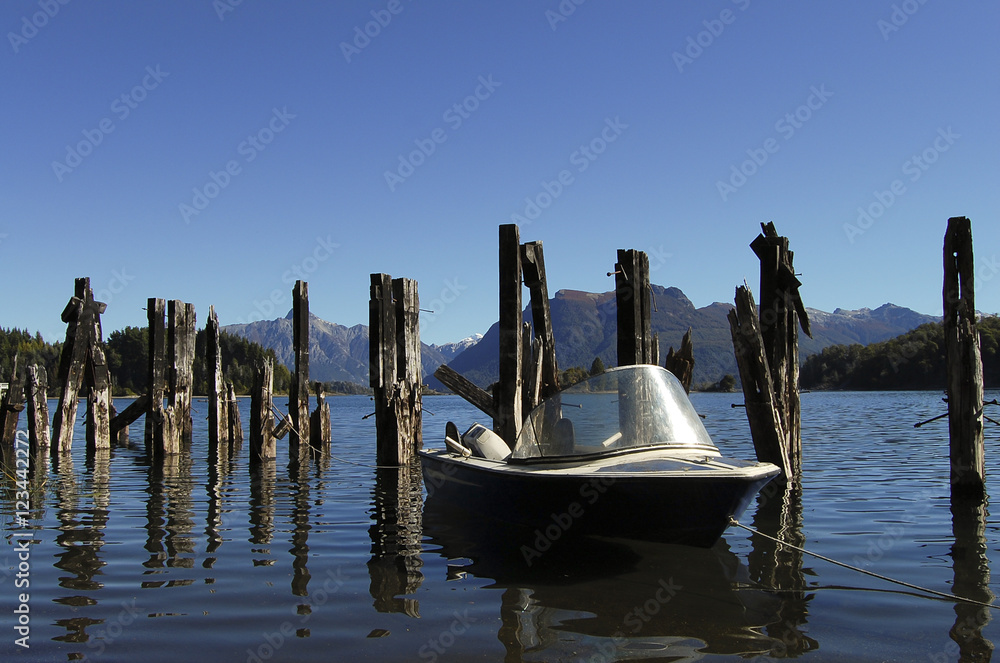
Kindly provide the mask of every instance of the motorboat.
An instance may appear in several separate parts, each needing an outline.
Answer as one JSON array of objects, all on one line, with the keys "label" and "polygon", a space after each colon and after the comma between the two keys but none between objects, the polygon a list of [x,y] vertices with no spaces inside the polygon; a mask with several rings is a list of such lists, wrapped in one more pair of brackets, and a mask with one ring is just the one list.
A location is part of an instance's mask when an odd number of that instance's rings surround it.
[{"label": "motorboat", "polygon": [[775,464],[724,457],[711,438],[677,378],[666,369],[652,365],[635,365],[610,369],[555,394],[538,405],[524,421],[513,448],[491,430],[476,422],[462,435],[451,422],[446,429],[444,448],[419,451],[428,500],[444,500],[478,516],[525,528],[533,534],[521,549],[526,558],[546,551],[556,540],[580,534],[711,547],[734,518],[739,518],[760,489],[781,472]]}]

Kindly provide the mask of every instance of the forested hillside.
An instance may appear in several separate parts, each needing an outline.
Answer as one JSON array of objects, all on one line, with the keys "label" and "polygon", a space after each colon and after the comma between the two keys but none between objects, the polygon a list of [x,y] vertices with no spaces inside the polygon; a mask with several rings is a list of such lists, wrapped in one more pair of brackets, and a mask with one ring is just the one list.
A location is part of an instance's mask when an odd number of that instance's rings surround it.
[{"label": "forested hillside", "polygon": [[[109,333],[105,343],[106,355],[114,389],[114,395],[127,395],[144,392],[147,379],[148,363],[148,328],[129,327]],[[274,388],[276,392],[286,392],[290,381],[290,371],[276,359],[273,351],[239,337],[222,332],[220,336],[224,376],[233,382],[237,393],[247,393],[252,385],[254,362],[268,356],[275,360],[274,375]],[[34,337],[25,330],[0,329],[0,381],[7,381],[10,376],[15,354],[19,354],[22,365],[37,363],[45,366],[48,377],[50,395],[57,395],[58,367],[62,343],[48,344],[37,333]],[[204,365],[205,347],[205,333],[202,329],[196,336],[196,356],[194,364],[195,394],[205,394],[207,390],[207,376]],[[344,384],[340,391],[348,389]]]},{"label": "forested hillside", "polygon": [[[801,387],[811,389],[894,390],[943,389],[945,384],[944,332],[941,323],[928,323],[893,339],[864,346],[859,344],[830,346],[809,357],[802,366],[800,380]],[[997,353],[1000,342],[1000,317],[983,317],[979,324],[985,386],[1000,387],[1000,358]]]}]

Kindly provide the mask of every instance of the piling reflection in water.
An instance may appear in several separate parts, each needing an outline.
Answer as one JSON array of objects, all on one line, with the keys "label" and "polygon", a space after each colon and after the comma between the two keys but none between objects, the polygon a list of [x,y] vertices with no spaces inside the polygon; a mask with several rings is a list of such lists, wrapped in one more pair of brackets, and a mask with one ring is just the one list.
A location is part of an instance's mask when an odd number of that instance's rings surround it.
[{"label": "piling reflection in water", "polygon": [[[956,595],[991,604],[996,597],[990,589],[990,572],[985,532],[988,513],[988,502],[981,496],[965,497],[960,494],[953,494],[951,503],[954,543],[951,548],[954,576],[952,591]],[[993,643],[982,635],[983,628],[992,620],[992,611],[988,608],[964,602],[955,602],[956,621],[948,634],[956,644],[962,661],[990,661],[994,647]]]},{"label": "piling reflection in water", "polygon": [[[55,492],[59,533],[54,543],[64,550],[56,555],[58,560],[53,566],[68,574],[59,576],[59,586],[71,591],[69,595],[53,599],[57,603],[78,608],[93,606],[98,603],[90,594],[104,587],[98,578],[106,564],[101,558],[101,550],[104,544],[104,531],[108,524],[110,495],[109,488],[109,473],[110,451],[102,448],[87,461],[88,474],[82,487],[78,485],[73,460],[69,453],[58,456]],[[57,624],[68,632],[52,639],[63,642],[84,642],[88,640],[87,627],[102,623],[104,619],[89,614],[67,619],[55,620]],[[81,499],[90,495],[90,507],[81,505]]]},{"label": "piling reflection in water", "polygon": [[[805,634],[807,624],[808,604],[814,597],[808,593],[804,574],[803,553],[779,544],[764,536],[751,534],[752,550],[747,557],[751,580],[763,587],[775,590],[780,602],[776,620],[765,627],[764,632],[774,640],[769,656],[780,657],[795,657],[818,648],[818,642]],[[753,520],[754,529],[784,542],[801,547],[806,543],[802,531],[801,486],[796,482],[785,484],[775,481],[765,486],[758,498],[758,505]]]},{"label": "piling reflection in water", "polygon": [[538,555],[525,556],[522,549],[536,539],[534,533],[477,518],[429,496],[424,506],[424,533],[445,558],[465,561],[450,573],[457,577],[459,571],[495,581],[493,587],[504,588],[500,609],[501,626],[497,635],[512,661],[586,660],[612,660],[656,657],[697,658],[705,654],[751,655],[769,652],[773,641],[757,632],[762,626],[778,621],[782,600],[765,591],[746,589],[748,570],[723,540],[710,550],[678,545],[576,537],[570,529]]},{"label": "piling reflection in water", "polygon": [[289,480],[293,495],[294,510],[291,514],[292,528],[291,536],[292,574],[291,586],[292,594],[297,597],[308,597],[308,586],[311,576],[308,569],[309,551],[308,541],[310,528],[310,495],[309,456],[305,455],[303,460],[293,458],[288,467]]},{"label": "piling reflection in water", "polygon": [[270,545],[274,532],[274,492],[276,465],[275,460],[263,460],[251,464],[250,477],[249,526],[249,534],[250,542],[256,546],[251,548],[251,555],[265,555],[269,557],[252,560],[253,566],[270,566],[274,564],[274,559],[270,557]]},{"label": "piling reflection in water", "polygon": [[419,461],[396,468],[376,468],[371,517],[374,522],[369,528],[372,556],[367,564],[371,581],[370,592],[377,612],[402,613],[419,618],[419,604],[413,596],[423,581],[421,552],[422,520],[422,479]]}]

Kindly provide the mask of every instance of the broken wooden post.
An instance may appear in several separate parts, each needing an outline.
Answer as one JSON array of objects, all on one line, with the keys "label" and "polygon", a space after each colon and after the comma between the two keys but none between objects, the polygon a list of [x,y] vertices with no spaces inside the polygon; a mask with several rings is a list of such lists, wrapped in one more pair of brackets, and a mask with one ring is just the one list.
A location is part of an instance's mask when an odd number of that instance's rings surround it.
[{"label": "broken wooden post", "polygon": [[778,466],[787,480],[794,476],[788,454],[783,420],[777,408],[769,363],[764,347],[755,303],[748,287],[744,285],[736,290],[736,306],[728,315],[736,359],[741,379],[748,419],[757,459],[763,462],[770,462]]},{"label": "broken wooden post", "polygon": [[244,435],[238,403],[233,383],[230,381],[226,383],[226,416],[229,428],[227,437],[230,444],[236,447],[240,446],[244,439]]},{"label": "broken wooden post", "polygon": [[274,433],[273,392],[273,362],[270,357],[266,357],[263,361],[256,364],[251,395],[250,442],[250,457],[253,462],[272,460],[276,458],[276,447]]},{"label": "broken wooden post", "polygon": [[14,449],[15,441],[20,412],[25,409],[25,393],[24,368],[18,354],[15,354],[7,389],[0,400],[0,441],[4,449]]},{"label": "broken wooden post", "polygon": [[289,440],[290,452],[293,457],[307,449],[310,441],[309,371],[309,321],[308,284],[301,280],[297,280],[292,290],[293,310],[292,322],[293,334],[294,367],[289,390],[288,410],[290,415],[291,428]]},{"label": "broken wooden post", "polygon": [[651,306],[648,255],[643,251],[618,249],[615,273],[617,314],[617,357],[619,366],[651,363],[653,352],[653,337],[651,331]]},{"label": "broken wooden post", "polygon": [[214,306],[210,306],[206,328],[206,365],[208,372],[207,386],[208,390],[208,432],[210,445],[227,445],[229,441],[229,429],[227,399],[227,391],[223,376],[219,321]]},{"label": "broken wooden post", "polygon": [[43,454],[47,455],[50,448],[49,414],[47,400],[47,373],[44,366],[32,365],[27,368],[27,378],[24,389],[25,398],[27,402],[28,432],[32,456]]},{"label": "broken wooden post", "polygon": [[675,353],[674,348],[671,346],[668,351],[664,366],[668,370],[676,376],[684,387],[685,391],[689,393],[693,375],[694,358],[693,353],[692,330],[690,326],[682,339],[679,351]]},{"label": "broken wooden post", "polygon": [[442,364],[434,371],[434,376],[452,391],[493,419],[497,418],[496,406],[492,395],[446,365]]},{"label": "broken wooden post", "polygon": [[163,425],[164,414],[163,403],[165,392],[165,351],[166,347],[165,324],[165,300],[156,298],[148,298],[147,303],[148,337],[148,355],[147,386],[149,399],[145,420],[145,441],[148,452],[161,452],[164,446]]},{"label": "broken wooden post", "polygon": [[539,352],[541,368],[540,398],[545,399],[559,392],[559,373],[555,350],[555,345],[544,262],[543,244],[540,240],[523,244],[521,248],[522,269],[524,284],[529,290],[533,324],[535,337],[540,339],[541,347]]},{"label": "broken wooden post", "polygon": [[402,465],[407,463],[422,443],[422,394],[419,328],[419,303],[416,281],[404,278],[392,279],[388,274],[372,274],[370,298],[370,384],[374,390],[378,465]]},{"label": "broken wooden post", "polygon": [[138,397],[124,410],[113,417],[110,424],[110,431],[111,437],[116,439],[121,444],[127,444],[129,436],[128,431],[129,425],[148,412],[150,401],[149,394],[147,393]]},{"label": "broken wooden post", "polygon": [[513,449],[524,417],[522,392],[523,382],[522,276],[521,255],[518,226],[514,224],[499,225],[499,376],[494,395],[496,405],[497,417],[494,421],[494,431]]},{"label": "broken wooden post", "polygon": [[773,223],[761,224],[763,232],[749,245],[760,260],[761,279],[760,326],[765,352],[768,358],[777,411],[782,419],[785,443],[793,476],[797,476],[801,466],[801,433],[799,387],[798,330],[800,326],[805,334],[811,337],[810,323],[798,289],[801,285],[795,274],[793,266],[793,252],[789,250],[789,239],[778,235]]},{"label": "broken wooden post", "polygon": [[[111,410],[111,395],[110,374],[104,352],[100,344],[94,343],[90,349],[86,373],[87,395],[86,436],[88,444],[97,449],[110,449],[111,436],[110,432]],[[96,338],[100,338],[99,326]]]},{"label": "broken wooden post", "polygon": [[944,273],[943,304],[950,444],[950,472],[952,492],[981,493],[985,488],[984,440],[983,423],[983,371],[976,318],[974,277],[975,271],[971,222],[967,217],[954,217],[949,219],[944,241]]},{"label": "broken wooden post", "polygon": [[192,420],[191,409],[193,386],[193,365],[195,350],[196,326],[195,305],[172,299],[168,304],[167,353],[168,360],[167,371],[167,389],[168,405],[174,418],[172,428],[176,431],[178,442],[190,443],[192,435]]},{"label": "broken wooden post", "polygon": [[311,414],[310,427],[310,441],[312,446],[317,449],[322,449],[332,441],[332,432],[330,406],[325,397],[324,383],[318,381],[314,383],[314,388],[316,393],[317,407]]},{"label": "broken wooden post", "polygon": [[60,395],[58,407],[53,417],[52,438],[55,453],[65,453],[71,450],[79,393],[85,382],[88,389],[88,443],[97,448],[110,448],[110,377],[101,347],[102,339],[100,316],[106,309],[106,304],[94,300],[89,278],[75,279],[75,293],[63,311],[61,318],[67,325],[67,336],[61,352],[59,369]]}]

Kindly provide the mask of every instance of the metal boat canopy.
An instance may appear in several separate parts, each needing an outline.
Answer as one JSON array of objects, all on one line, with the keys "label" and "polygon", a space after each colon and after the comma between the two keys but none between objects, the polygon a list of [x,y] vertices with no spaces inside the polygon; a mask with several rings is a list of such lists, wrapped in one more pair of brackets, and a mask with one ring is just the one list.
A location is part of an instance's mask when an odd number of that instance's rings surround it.
[{"label": "metal boat canopy", "polygon": [[511,461],[542,458],[562,458],[615,452],[650,447],[688,448],[701,454],[718,455],[718,451],[677,378],[664,368],[653,365],[633,365],[612,369],[576,384],[547,399],[531,412],[523,425],[511,457]]}]

